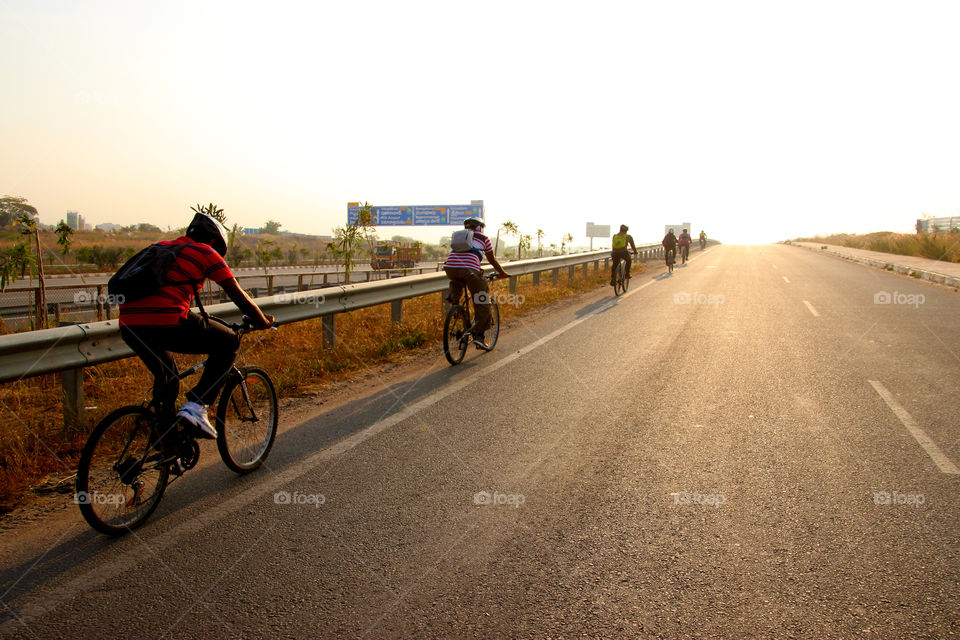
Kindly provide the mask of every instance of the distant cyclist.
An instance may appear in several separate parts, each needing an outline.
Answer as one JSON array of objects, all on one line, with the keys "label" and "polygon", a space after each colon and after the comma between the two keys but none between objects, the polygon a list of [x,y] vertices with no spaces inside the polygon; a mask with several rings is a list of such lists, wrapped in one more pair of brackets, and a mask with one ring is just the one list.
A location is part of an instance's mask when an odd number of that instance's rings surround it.
[{"label": "distant cyclist", "polygon": [[689,255],[689,251],[692,239],[687,229],[683,229],[677,241],[680,248],[680,253],[683,264],[685,263]]},{"label": "distant cyclist", "polygon": [[617,269],[622,259],[626,263],[625,272],[625,279],[630,279],[631,266],[632,262],[630,253],[627,249],[628,245],[632,250],[633,256],[637,256],[637,251],[632,236],[628,234],[628,227],[625,225],[621,225],[618,233],[612,237],[612,247],[611,256],[612,260],[611,281],[610,285],[615,286],[615,282]]},{"label": "distant cyclist", "polygon": [[[482,233],[485,223],[481,218],[471,217],[464,220],[464,228],[473,232],[468,249],[458,250],[450,244],[452,249],[444,264],[444,270],[450,280],[450,286],[446,300],[452,304],[458,304],[464,287],[468,289],[474,301],[475,317],[471,332],[474,337],[474,344],[481,349],[487,349],[484,333],[489,326],[491,318],[488,281],[482,276],[481,264],[483,256],[502,278],[509,277],[495,257],[493,247],[488,237]],[[480,292],[487,292],[487,296],[476,296]]]},{"label": "distant cyclist", "polygon": [[178,415],[197,427],[202,437],[215,438],[217,433],[208,416],[208,406],[215,399],[236,356],[239,344],[236,334],[230,329],[191,311],[189,305],[208,277],[220,285],[240,310],[249,317],[256,328],[263,329],[272,326],[273,317],[263,313],[241,288],[223,258],[227,251],[227,232],[221,223],[205,213],[196,213],[184,236],[157,245],[184,245],[166,272],[166,284],[151,294],[119,305],[120,336],[154,375],[153,397],[163,418],[171,421],[179,391],[178,369],[172,353],[207,354],[208,358],[198,383],[186,395],[186,400]]},{"label": "distant cyclist", "polygon": [[[677,238],[674,233],[674,229],[670,228],[661,242],[665,249],[665,261],[669,267],[672,261],[675,262],[677,242],[678,242]],[[671,253],[673,254],[671,258]]]},{"label": "distant cyclist", "polygon": [[699,237],[700,247],[701,245],[701,250],[705,250],[707,240],[707,236],[704,230],[701,230]]}]

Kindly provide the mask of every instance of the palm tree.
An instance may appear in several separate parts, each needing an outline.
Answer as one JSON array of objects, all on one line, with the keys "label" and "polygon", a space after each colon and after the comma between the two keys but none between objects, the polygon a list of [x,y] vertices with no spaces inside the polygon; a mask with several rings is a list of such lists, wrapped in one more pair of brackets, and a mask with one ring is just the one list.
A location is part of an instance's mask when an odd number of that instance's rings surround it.
[{"label": "palm tree", "polygon": [[564,250],[567,244],[571,244],[573,240],[572,234],[568,233],[562,236],[561,251],[561,255],[564,255]]},{"label": "palm tree", "polygon": [[545,232],[541,229],[537,229],[536,234],[538,245],[538,257],[542,257],[542,239],[545,235]]},{"label": "palm tree", "polygon": [[504,221],[498,230],[497,239],[494,249],[494,254],[496,254],[500,232],[500,230],[503,230],[505,237],[514,236],[514,235],[519,237],[520,233],[518,225],[511,221]]},{"label": "palm tree", "polygon": [[529,250],[532,244],[532,238],[529,234],[525,234],[520,237],[518,243],[518,259],[522,259],[522,251],[525,249]]}]

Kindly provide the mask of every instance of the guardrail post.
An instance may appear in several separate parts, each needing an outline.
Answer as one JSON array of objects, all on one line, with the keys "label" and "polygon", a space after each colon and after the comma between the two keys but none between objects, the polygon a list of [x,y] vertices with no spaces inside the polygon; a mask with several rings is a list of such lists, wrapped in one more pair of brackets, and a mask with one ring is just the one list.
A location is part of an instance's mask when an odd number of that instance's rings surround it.
[{"label": "guardrail post", "polygon": [[62,370],[61,375],[63,416],[64,428],[69,429],[77,427],[81,422],[83,415],[84,397],[82,368]]},{"label": "guardrail post", "polygon": [[540,284],[540,272],[536,272],[532,274],[533,276],[533,286],[538,287]]},{"label": "guardrail post", "polygon": [[600,261],[598,260],[597,259],[594,263],[595,270],[594,272],[595,274],[599,274],[600,268]]},{"label": "guardrail post", "polygon": [[391,302],[391,320],[393,324],[400,324],[402,320],[402,300],[396,300]]},{"label": "guardrail post", "polygon": [[571,282],[575,277],[575,265],[570,265],[568,268],[568,278]]},{"label": "guardrail post", "polygon": [[583,273],[584,277],[588,277],[589,275],[589,263],[583,263]]},{"label": "guardrail post", "polygon": [[270,296],[274,295],[274,276],[270,274],[267,278],[267,288],[268,292],[267,295]]},{"label": "guardrail post", "polygon": [[517,288],[517,277],[512,275],[509,279],[509,294],[516,294]]},{"label": "guardrail post", "polygon": [[302,292],[304,290],[303,285],[304,277],[303,273],[298,276],[297,290],[298,292]]},{"label": "guardrail post", "polygon": [[559,269],[555,267],[552,271],[552,286],[556,287],[558,286],[559,274]]},{"label": "guardrail post", "polygon": [[95,305],[96,309],[97,320],[100,321],[104,320],[104,306],[103,285],[97,285],[96,301]]},{"label": "guardrail post", "polygon": [[335,314],[329,314],[322,317],[323,346],[326,348],[333,348],[335,344],[335,339],[336,335],[335,328]]}]

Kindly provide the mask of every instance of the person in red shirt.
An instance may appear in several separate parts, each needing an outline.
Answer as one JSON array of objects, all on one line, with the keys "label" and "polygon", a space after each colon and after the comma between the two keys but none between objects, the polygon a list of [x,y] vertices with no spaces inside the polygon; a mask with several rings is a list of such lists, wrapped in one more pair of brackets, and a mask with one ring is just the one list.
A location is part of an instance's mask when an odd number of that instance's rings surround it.
[{"label": "person in red shirt", "polygon": [[208,416],[208,407],[214,401],[234,361],[239,344],[236,334],[229,328],[217,322],[212,322],[190,310],[190,303],[208,277],[223,288],[232,301],[249,317],[256,328],[263,329],[273,326],[273,317],[264,314],[256,304],[240,287],[224,260],[227,249],[227,231],[220,222],[205,213],[196,213],[184,236],[161,243],[185,245],[167,272],[166,279],[170,283],[159,288],[156,293],[119,305],[119,322],[121,336],[154,376],[153,397],[161,416],[172,421],[179,390],[178,369],[172,353],[207,354],[208,358],[198,383],[186,395],[187,400],[177,414],[198,428],[200,437],[216,438],[216,431]]}]

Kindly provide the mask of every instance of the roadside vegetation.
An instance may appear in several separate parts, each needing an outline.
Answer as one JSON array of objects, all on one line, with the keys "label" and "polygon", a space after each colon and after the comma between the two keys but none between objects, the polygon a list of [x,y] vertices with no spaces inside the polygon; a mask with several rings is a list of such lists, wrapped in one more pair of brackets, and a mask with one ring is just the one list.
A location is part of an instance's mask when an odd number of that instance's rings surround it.
[{"label": "roadside vegetation", "polygon": [[[72,477],[82,444],[98,420],[118,406],[142,402],[152,380],[138,359],[128,359],[84,369],[85,412],[83,423],[73,430],[64,430],[59,376],[48,375],[0,385],[0,513],[6,513],[35,493],[53,490],[72,493]],[[363,374],[369,367],[432,351],[442,360],[437,346],[442,338],[442,308],[441,293],[403,301],[403,324],[395,326],[390,321],[390,304],[336,315],[337,340],[335,348],[323,348],[321,320],[317,319],[282,326],[278,332],[257,332],[245,342],[245,360],[265,367],[274,379],[281,397],[295,395],[322,397],[324,386],[334,381],[349,380]],[[579,292],[607,286],[609,275],[602,269],[596,274],[591,266],[589,276],[579,266],[572,280],[563,268],[556,288],[548,274],[543,274],[540,286],[534,288],[531,275],[519,278],[518,296],[509,299],[517,304],[500,304],[502,322]],[[507,295],[507,281],[493,282],[492,293]],[[180,355],[177,362],[184,368],[198,359]],[[196,380],[187,380],[181,390],[188,389]]]},{"label": "roadside vegetation", "polygon": [[950,232],[909,234],[886,232],[878,232],[867,234],[837,234],[807,238],[796,238],[795,242],[810,242],[841,246],[901,255],[919,257],[950,262],[960,262],[960,231],[955,230]]}]

